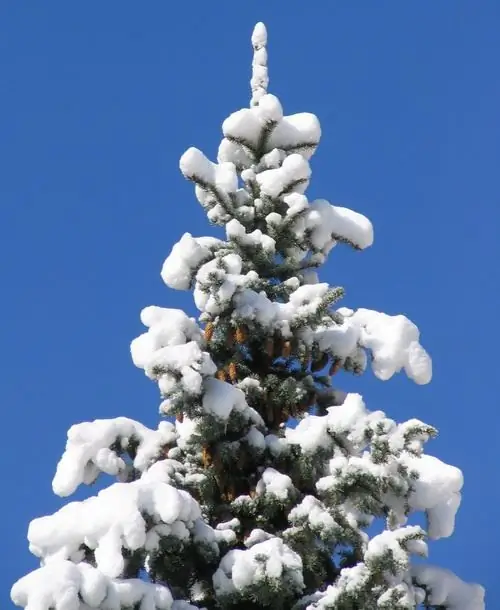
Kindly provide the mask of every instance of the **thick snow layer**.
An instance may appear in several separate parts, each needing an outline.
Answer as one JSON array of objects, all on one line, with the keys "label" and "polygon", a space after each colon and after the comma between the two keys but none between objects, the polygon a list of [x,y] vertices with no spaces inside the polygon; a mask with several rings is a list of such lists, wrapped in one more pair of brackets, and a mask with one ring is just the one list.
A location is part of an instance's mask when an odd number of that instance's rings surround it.
[{"label": "thick snow layer", "polygon": [[235,591],[244,592],[247,588],[260,583],[265,580],[274,581],[277,588],[291,588],[298,592],[302,591],[304,586],[302,570],[302,561],[299,555],[293,551],[279,538],[271,538],[262,542],[255,544],[246,550],[235,549],[228,552],[222,559],[218,568],[213,577],[214,588],[218,597],[234,593]]},{"label": "thick snow layer", "polygon": [[264,422],[258,413],[247,404],[244,392],[240,389],[228,383],[224,382],[212,377],[205,379],[202,404],[205,411],[210,414],[221,420],[227,420],[233,411],[246,414],[251,421],[260,426],[264,426]]},{"label": "thick snow layer", "polygon": [[141,311],[141,321],[148,328],[147,332],[134,339],[131,344],[131,353],[134,364],[138,367],[145,368],[154,353],[163,347],[183,345],[191,341],[201,342],[202,332],[194,318],[190,318],[182,310],[165,308],[150,305]]},{"label": "thick snow layer", "polygon": [[252,66],[252,77],[250,82],[252,93],[251,106],[257,105],[261,99],[266,93],[269,80],[267,66],[267,50],[266,52],[267,35],[266,26],[260,22],[255,25],[252,35],[252,44],[254,51]]},{"label": "thick snow layer", "polygon": [[[308,327],[302,328],[301,338],[308,342],[316,341],[322,351],[331,351],[342,360],[349,357],[364,365],[366,358],[362,350],[367,350],[372,354],[371,365],[376,377],[386,380],[403,369],[412,380],[419,384],[427,384],[432,376],[432,360],[419,342],[420,334],[416,325],[403,315],[392,316],[368,309],[353,310],[342,308],[338,311],[344,318],[344,324],[320,326],[313,331]],[[208,260],[197,267],[198,259],[192,263],[187,253],[185,268],[197,269],[194,295],[196,304],[199,309],[212,315],[218,315],[232,307],[236,317],[254,321],[270,330],[279,330],[286,335],[290,334],[290,325],[315,311],[330,287],[324,283],[312,283],[300,286],[291,294],[288,303],[273,302],[263,293],[257,292],[247,285],[258,278],[254,272],[242,273],[242,258],[235,253],[228,253],[222,256]],[[174,335],[165,321],[166,315],[154,322],[147,333],[132,342],[132,350],[135,363],[143,366],[154,350],[165,344],[175,344],[182,340],[182,332],[187,339],[198,340],[200,330],[192,326],[195,322],[186,316],[178,325],[179,331]],[[273,252],[274,240],[258,231],[247,234],[239,221],[234,220],[229,222],[226,228],[229,238],[239,240],[247,246],[262,248],[266,252]],[[337,230],[362,248],[371,243],[371,224],[365,219],[367,224],[353,222],[352,226],[345,225]],[[314,224],[307,225],[312,241],[318,238],[315,245],[324,246],[324,239],[330,240],[330,230],[323,232],[329,221],[316,219]],[[185,381],[186,391],[200,383],[200,378],[192,372],[191,377]],[[163,382],[168,391],[168,376]],[[337,218],[335,211],[331,218]],[[328,209],[323,205],[320,210]],[[187,283],[191,284],[191,275]]]},{"label": "thick snow layer", "polygon": [[287,428],[285,432],[286,438],[290,444],[298,444],[305,453],[314,453],[320,448],[329,449],[334,447],[333,435],[348,436],[350,445],[353,452],[364,450],[367,443],[365,435],[366,429],[374,429],[384,418],[384,414],[380,411],[369,412],[366,408],[362,398],[359,394],[347,394],[342,406],[328,408],[327,415],[323,416],[310,415],[301,420],[295,428]]},{"label": "thick snow layer", "polygon": [[261,193],[271,198],[276,198],[280,195],[291,192],[304,193],[309,183],[311,171],[308,161],[298,154],[292,154],[285,159],[280,167],[264,171],[256,175],[256,180],[260,187]]},{"label": "thick snow layer", "polygon": [[301,503],[292,509],[287,517],[292,525],[299,526],[307,524],[311,530],[323,536],[329,536],[338,526],[330,513],[321,501],[313,496],[309,495],[304,497]]},{"label": "thick snow layer", "polygon": [[238,291],[233,300],[234,312],[235,317],[241,318],[258,322],[262,326],[272,329],[278,329],[285,335],[291,335],[290,326],[295,323],[314,313],[323,302],[323,298],[327,295],[329,288],[328,284],[322,283],[301,286],[291,293],[288,302],[284,303],[272,301],[263,293],[258,293],[248,288]]},{"label": "thick snow layer", "polygon": [[[460,492],[463,482],[462,471],[422,452],[423,444],[429,439],[428,428],[416,420],[397,425],[380,411],[368,412],[360,395],[348,393],[342,405],[328,408],[325,416],[310,415],[301,420],[295,428],[287,428],[284,435],[289,444],[299,444],[304,453],[315,454],[320,448],[334,454],[328,465],[329,474],[317,480],[317,488],[322,493],[341,490],[351,478],[364,475],[388,483],[404,492],[404,496],[400,497],[393,493],[384,495],[384,501],[403,525],[406,521],[404,497],[413,511],[426,511],[429,537],[437,539],[450,536],[454,529],[455,516],[460,504]],[[393,453],[383,462],[374,462],[368,449],[369,445],[367,440],[370,436],[379,441],[387,443]],[[401,467],[417,473],[419,477],[415,482],[401,476]],[[350,456],[339,449],[339,439],[343,447],[349,447]]]},{"label": "thick snow layer", "polygon": [[223,242],[215,238],[205,237],[193,238],[190,233],[185,233],[182,237],[179,242],[174,245],[170,254],[165,261],[161,272],[161,276],[165,284],[171,288],[179,290],[188,290],[194,275],[198,267],[205,261],[209,260],[213,257],[213,253]]},{"label": "thick snow layer", "polygon": [[[95,496],[83,501],[68,504],[52,515],[32,520],[27,533],[31,551],[46,563],[68,559],[77,562],[83,559],[82,544],[94,550],[97,568],[108,577],[115,578],[120,576],[125,566],[122,548],[134,550],[144,547],[150,551],[157,549],[160,537],[170,535],[183,539],[195,536],[198,540],[204,534],[206,544],[216,545],[216,532],[203,521],[198,503],[186,492],[163,483],[139,480],[129,483],[116,483],[101,491]],[[149,528],[144,518],[147,514],[156,524]]]},{"label": "thick snow layer", "polygon": [[283,116],[283,111],[278,98],[270,94],[264,94],[259,97],[258,104],[249,109],[242,109],[233,113],[223,122],[222,129],[224,136],[219,148],[218,159],[220,163],[227,162],[232,162],[239,167],[250,167],[254,159],[247,154],[246,147],[255,150],[261,138],[263,131],[268,129],[272,125],[271,133],[267,137],[264,146],[264,153],[277,149],[290,154],[298,153],[307,161],[316,150],[321,134],[320,124],[316,116],[309,113],[300,113],[289,116]]},{"label": "thick snow layer", "polygon": [[485,593],[484,588],[479,585],[466,583],[462,581],[454,574],[447,570],[438,567],[426,565],[415,565],[412,569],[412,574],[419,585],[424,586],[429,592],[428,603],[433,606],[443,606],[450,610],[485,610],[485,605],[484,599]]},{"label": "thick snow layer", "polygon": [[[366,249],[372,245],[374,237],[372,223],[364,216],[347,208],[335,206],[323,199],[316,200],[310,204],[303,200],[298,199],[294,193],[286,196],[284,200],[289,207],[286,215],[295,216],[304,209],[306,211],[294,221],[291,228],[296,238],[302,241],[307,234],[314,249],[326,255],[335,246],[338,241],[343,241],[351,244],[358,249]],[[305,255],[307,250],[303,250],[301,257]]]},{"label": "thick snow layer", "polygon": [[175,391],[179,388],[179,377],[182,389],[186,394],[197,396],[201,394],[203,377],[213,375],[217,369],[208,352],[202,351],[198,343],[192,341],[183,345],[169,346],[158,349],[152,354],[145,367],[146,374],[152,379],[157,379],[161,391],[166,396]]},{"label": "thick snow layer", "polygon": [[341,307],[338,311],[344,318],[343,324],[319,327],[310,335],[311,339],[317,341],[321,350],[330,350],[341,359],[352,357],[360,347],[369,351],[372,355],[371,364],[374,373],[380,380],[387,380],[403,369],[411,380],[418,384],[428,384],[432,377],[432,360],[419,342],[420,334],[416,325],[403,315],[390,316],[384,313],[366,309],[353,310]]},{"label": "thick snow layer", "polygon": [[250,233],[246,233],[245,228],[238,220],[234,219],[226,223],[226,233],[229,240],[234,240],[238,243],[248,248],[260,249],[269,254],[274,254],[275,250],[275,240],[258,229]]},{"label": "thick snow layer", "polygon": [[258,495],[267,494],[273,496],[282,501],[286,501],[295,491],[292,481],[289,476],[283,474],[271,467],[266,468],[256,486],[256,492]]},{"label": "thick snow layer", "polygon": [[410,554],[427,557],[427,545],[422,538],[424,534],[423,530],[418,526],[408,526],[394,530],[386,530],[372,538],[368,544],[364,556],[364,560],[367,566],[378,566],[385,556],[390,556],[392,560],[396,565],[396,570],[402,574],[407,571],[409,567]]},{"label": "thick snow layer", "polygon": [[184,176],[202,186],[220,190],[221,194],[226,193],[235,193],[238,187],[238,178],[234,164],[230,162],[224,162],[217,164],[212,163],[199,149],[191,146],[182,156],[180,160],[180,169]]},{"label": "thick snow layer", "polygon": [[412,380],[419,384],[426,384],[432,379],[432,362],[429,356],[419,342],[420,334],[416,325],[403,315],[390,316],[384,313],[366,309],[359,309],[354,312],[345,308],[338,311],[348,320],[359,329],[359,336],[358,341],[361,346],[371,351],[373,356],[372,368],[376,376],[383,380],[387,380],[403,368]]},{"label": "thick snow layer", "polygon": [[176,607],[169,589],[163,585],[150,583],[137,579],[118,580],[110,578],[99,570],[86,563],[74,563],[64,560],[56,560],[28,574],[15,583],[10,593],[13,603],[29,610],[87,610],[101,608],[111,610],[136,607],[140,610],[181,610],[180,606]]},{"label": "thick snow layer", "polygon": [[[316,593],[308,598],[311,603],[306,606],[306,610],[330,610],[352,599],[351,595],[359,595],[372,597],[378,607],[394,607],[386,604],[390,603],[394,594],[402,595],[397,608],[414,608],[424,601],[425,597],[424,592],[419,588],[413,586],[409,575],[410,555],[425,555],[427,550],[425,542],[421,540],[422,532],[419,527],[406,527],[391,531],[387,530],[371,539],[366,548],[364,555],[364,561],[351,568],[342,569],[338,580],[324,591]],[[378,572],[381,564],[389,566],[384,575],[386,580],[385,587],[374,587],[372,577],[374,572]]]},{"label": "thick snow layer", "polygon": [[439,459],[429,455],[422,455],[418,457],[407,455],[404,459],[405,464],[412,470],[418,473],[418,478],[414,483],[414,491],[410,497],[410,506],[415,510],[423,510],[427,512],[428,520],[428,531],[429,537],[435,539],[451,536],[454,529],[455,517],[461,502],[461,489],[463,485],[463,474],[458,468],[444,463]]},{"label": "thick snow layer", "polygon": [[163,447],[174,442],[177,437],[174,425],[166,421],[160,422],[157,430],[152,430],[133,420],[123,417],[100,420],[73,425],[68,431],[65,451],[59,462],[52,484],[54,493],[60,496],[67,496],[72,494],[80,484],[93,482],[101,472],[111,475],[117,475],[126,470],[126,462],[109,448],[118,442],[122,450],[126,450],[133,439],[136,453],[133,464],[137,470],[144,471],[153,459],[158,456]]}]

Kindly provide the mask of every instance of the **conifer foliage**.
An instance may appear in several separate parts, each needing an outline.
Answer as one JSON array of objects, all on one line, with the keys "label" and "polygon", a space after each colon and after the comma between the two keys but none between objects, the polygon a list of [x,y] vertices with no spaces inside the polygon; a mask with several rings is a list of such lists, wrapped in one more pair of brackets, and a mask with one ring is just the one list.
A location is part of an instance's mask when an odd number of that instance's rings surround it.
[{"label": "conifer foliage", "polygon": [[[365,309],[337,308],[343,289],[320,281],[317,271],[338,243],[361,251],[373,243],[373,226],[365,216],[322,199],[309,202],[306,192],[311,176],[309,160],[316,151],[321,135],[318,119],[308,112],[286,116],[277,97],[268,92],[266,28],[258,23],[251,38],[254,49],[250,107],[231,114],[223,123],[216,164],[192,147],[180,159],[181,173],[194,184],[195,195],[213,225],[223,228],[224,238],[182,236],[164,263],[161,276],[169,288],[192,291],[200,315],[198,321],[179,310],[150,306],[140,313],[146,331],[131,343],[132,360],[160,388],[162,420],[155,431],[125,417],[73,425],[53,482],[54,493],[68,497],[82,484],[91,484],[103,473],[116,476],[117,481],[87,500],[69,503],[53,515],[35,519],[29,526],[30,551],[40,558],[41,567],[19,580],[12,588],[12,601],[29,610],[195,610],[268,609],[289,610],[407,610],[419,607],[477,610],[484,608],[482,587],[466,584],[449,572],[414,559],[427,556],[427,540],[451,536],[461,497],[462,473],[457,469],[423,453],[424,445],[437,431],[415,418],[398,425],[381,411],[369,411],[360,395],[344,393],[335,386],[338,372],[361,374],[368,366],[383,381],[402,371],[418,385],[431,380],[431,360],[419,341],[419,330],[409,319]],[[425,514],[426,528],[409,524],[413,513]]]}]

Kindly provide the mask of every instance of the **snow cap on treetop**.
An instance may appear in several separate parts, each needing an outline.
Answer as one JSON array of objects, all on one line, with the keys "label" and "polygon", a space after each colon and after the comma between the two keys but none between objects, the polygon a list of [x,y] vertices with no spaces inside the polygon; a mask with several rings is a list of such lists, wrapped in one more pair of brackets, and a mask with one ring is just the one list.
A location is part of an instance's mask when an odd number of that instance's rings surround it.
[{"label": "snow cap on treetop", "polygon": [[250,105],[253,106],[257,105],[262,96],[266,94],[269,81],[267,63],[267,52],[266,48],[267,38],[267,31],[265,26],[261,21],[255,25],[251,39],[254,52],[252,64],[252,75],[250,83],[252,94]]}]

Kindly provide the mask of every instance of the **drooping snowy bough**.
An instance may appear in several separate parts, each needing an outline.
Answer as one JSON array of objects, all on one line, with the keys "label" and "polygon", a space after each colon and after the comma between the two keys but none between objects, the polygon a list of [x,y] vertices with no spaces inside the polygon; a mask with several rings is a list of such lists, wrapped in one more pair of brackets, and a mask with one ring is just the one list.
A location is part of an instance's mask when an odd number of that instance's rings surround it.
[{"label": "drooping snowy bough", "polygon": [[[41,560],[40,568],[20,579],[12,588],[13,603],[31,610],[120,610],[271,609],[284,610],[410,610],[418,607],[483,610],[485,594],[480,586],[466,584],[449,572],[412,560],[427,555],[426,540],[451,536],[461,497],[461,471],[423,453],[424,444],[437,433],[417,418],[398,425],[381,411],[369,412],[359,394],[346,394],[332,385],[338,371],[361,374],[369,363],[376,377],[385,381],[401,371],[420,385],[431,380],[431,360],[421,344],[418,328],[406,317],[362,309],[334,308],[344,291],[319,281],[317,270],[338,243],[362,250],[373,243],[373,226],[365,216],[322,200],[309,201],[305,193],[311,176],[309,160],[317,148],[321,134],[318,119],[309,113],[286,116],[278,99],[269,93],[265,26],[257,24],[252,39],[254,51],[251,106],[231,114],[223,123],[217,162],[210,161],[202,152],[192,147],[180,158],[181,173],[194,183],[196,196],[212,223],[225,229],[225,238],[182,236],[163,265],[162,278],[171,289],[193,290],[199,321],[178,310],[150,306],[140,314],[147,331],[131,343],[132,360],[161,389],[161,413],[171,418],[152,430],[126,418],[81,423],[72,427],[53,482],[55,494],[70,496],[81,484],[92,484],[102,472],[118,480],[87,500],[70,503],[52,515],[34,520],[28,530],[30,549]],[[426,514],[427,528],[410,524],[415,512]]]}]

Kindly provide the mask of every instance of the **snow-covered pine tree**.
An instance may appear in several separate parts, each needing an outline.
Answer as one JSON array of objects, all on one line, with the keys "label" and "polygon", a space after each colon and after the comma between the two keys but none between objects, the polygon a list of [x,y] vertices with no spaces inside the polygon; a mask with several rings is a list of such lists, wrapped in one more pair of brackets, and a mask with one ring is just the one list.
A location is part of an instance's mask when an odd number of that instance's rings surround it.
[{"label": "snow-covered pine tree", "polygon": [[[182,311],[148,306],[140,316],[148,331],[132,342],[132,361],[158,383],[163,400],[160,411],[172,421],[162,421],[155,431],[125,417],[73,425],[53,482],[54,493],[68,497],[81,483],[92,484],[101,473],[118,476],[118,481],[85,501],[70,503],[53,515],[33,520],[29,528],[30,550],[41,559],[41,567],[18,581],[12,589],[13,602],[30,610],[116,610],[271,609],[282,610],[399,610],[419,607],[476,610],[484,608],[482,587],[465,584],[450,572],[413,561],[411,556],[426,556],[427,540],[451,535],[462,486],[461,471],[423,453],[423,445],[436,431],[416,418],[398,425],[381,411],[369,412],[359,394],[344,394],[331,385],[337,370],[361,373],[369,362],[376,377],[386,380],[401,369],[418,384],[431,379],[431,360],[420,344],[418,328],[403,315],[393,316],[365,309],[333,309],[344,292],[319,280],[316,271],[336,244],[343,243],[360,250],[373,244],[372,225],[366,217],[323,200],[309,202],[305,194],[311,173],[308,162],[320,139],[320,124],[313,114],[284,115],[279,99],[267,92],[268,81],[265,26],[258,23],[252,37],[254,52],[251,105],[226,118],[216,164],[192,147],[180,159],[183,176],[194,182],[196,195],[212,223],[225,229],[225,238],[183,236],[164,263],[161,277],[170,288],[193,291],[203,329]],[[407,523],[412,514],[419,511],[426,514],[427,529]],[[285,425],[291,417],[299,421],[295,428]]]}]

